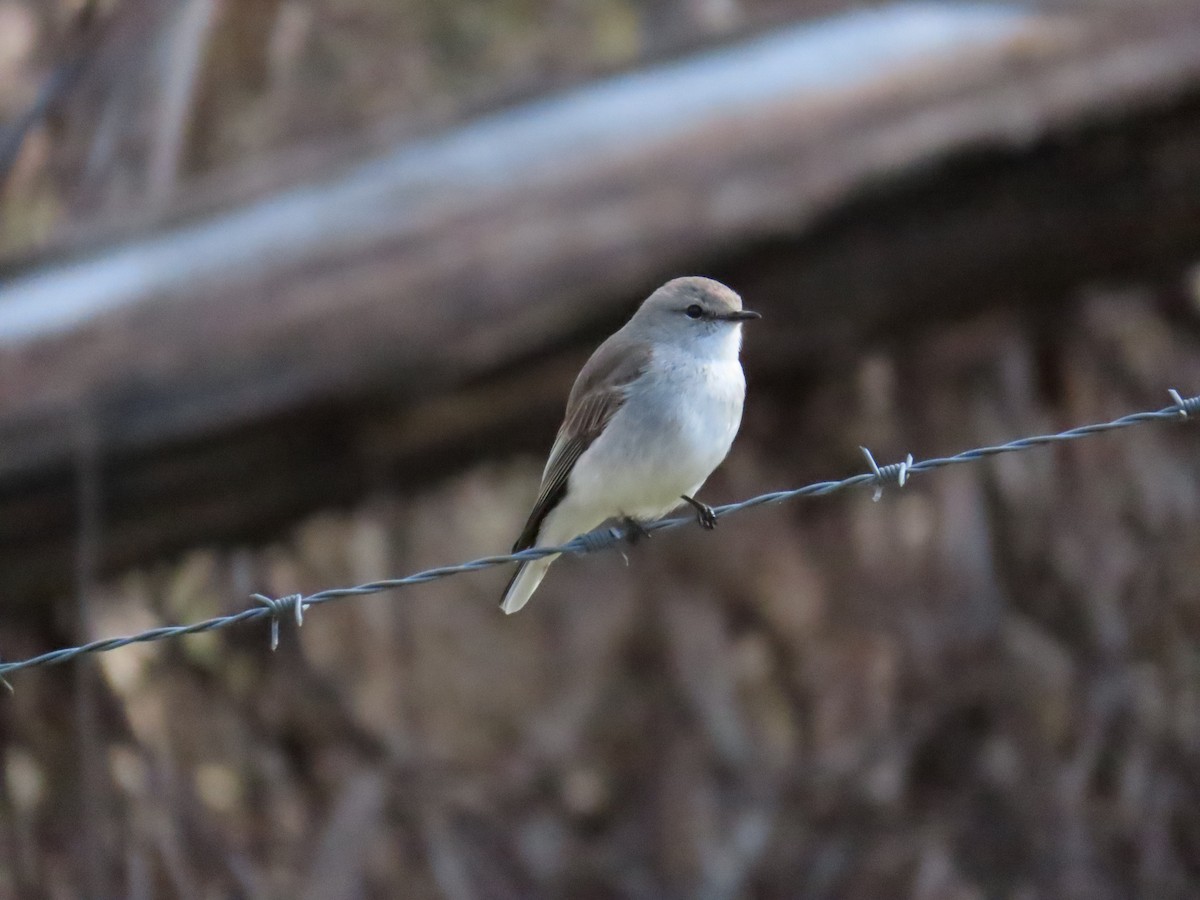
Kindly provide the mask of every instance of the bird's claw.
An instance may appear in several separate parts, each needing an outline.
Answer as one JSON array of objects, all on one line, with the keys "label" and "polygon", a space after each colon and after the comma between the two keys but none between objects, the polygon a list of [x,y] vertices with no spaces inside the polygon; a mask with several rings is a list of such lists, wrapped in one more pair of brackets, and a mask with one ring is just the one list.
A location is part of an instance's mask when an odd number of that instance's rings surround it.
[{"label": "bird's claw", "polygon": [[711,530],[715,528],[718,522],[718,516],[712,507],[685,494],[681,498],[696,510],[697,520],[700,526],[707,530]]},{"label": "bird's claw", "polygon": [[621,519],[623,529],[624,537],[632,546],[643,539],[647,539],[651,537],[651,532],[644,527],[642,523],[631,517],[626,516]]}]

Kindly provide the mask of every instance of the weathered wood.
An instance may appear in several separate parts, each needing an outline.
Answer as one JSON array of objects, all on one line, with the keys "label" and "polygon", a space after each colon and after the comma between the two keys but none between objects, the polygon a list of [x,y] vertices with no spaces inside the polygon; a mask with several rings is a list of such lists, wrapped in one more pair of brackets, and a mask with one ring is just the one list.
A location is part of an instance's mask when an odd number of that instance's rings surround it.
[{"label": "weathered wood", "polygon": [[363,165],[350,174],[84,259],[17,276],[0,295],[0,335],[5,357],[0,425],[5,452],[0,475],[62,459],[80,406],[90,406],[117,447],[137,446],[231,425],[386,381],[414,394],[528,354],[621,305],[661,274],[694,264],[722,248],[804,228],[820,212],[868,182],[971,145],[1025,143],[1062,120],[1125,108],[1192,81],[1200,67],[1199,23],[1118,35],[1008,10],[899,5],[769,36],[747,46],[624,78],[496,116]]},{"label": "weathered wood", "polygon": [[96,255],[12,276],[0,297],[0,573],[12,590],[36,592],[65,583],[73,522],[69,470],[81,416],[95,422],[106,455],[106,566],[123,565],[193,543],[262,533],[308,508],[349,501],[373,479],[421,480],[484,451],[544,444],[575,365],[587,346],[659,279],[681,271],[706,271],[728,279],[769,315],[753,339],[752,372],[790,371],[865,335],[925,316],[1017,299],[1048,302],[1090,277],[1157,277],[1189,260],[1200,234],[1200,168],[1200,13],[1115,27],[1006,11],[905,6],[849,16],[504,113],[365,165],[345,176]]}]

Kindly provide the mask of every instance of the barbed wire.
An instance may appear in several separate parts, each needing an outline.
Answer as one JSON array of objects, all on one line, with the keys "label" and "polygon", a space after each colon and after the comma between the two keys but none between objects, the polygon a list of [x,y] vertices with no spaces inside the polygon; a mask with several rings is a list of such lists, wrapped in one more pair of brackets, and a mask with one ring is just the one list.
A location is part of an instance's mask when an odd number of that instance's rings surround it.
[{"label": "barbed wire", "polygon": [[[151,642],[228,628],[241,623],[269,618],[271,649],[278,647],[280,620],[289,615],[302,625],[304,612],[311,607],[349,597],[372,594],[508,564],[529,561],[556,554],[580,555],[604,550],[626,541],[631,535],[621,527],[609,526],[584,534],[561,546],[532,548],[516,553],[488,556],[458,564],[428,569],[398,578],[375,581],[353,587],[328,589],[309,595],[293,594],[275,599],[262,594],[250,595],[257,605],[237,613],[187,625],[159,627],[128,636],[97,640],[80,646],[56,650],[23,660],[0,664],[0,682],[12,690],[4,676],[29,668],[65,663],[82,655],[105,652],[137,643]],[[1158,410],[1135,413],[1107,422],[1086,425],[1053,434],[1035,436],[964,451],[954,455],[914,461],[910,453],[904,461],[879,467],[868,448],[861,447],[870,471],[831,481],[815,482],[793,489],[771,492],[713,509],[718,518],[763,505],[780,503],[805,496],[821,496],[859,486],[873,485],[877,501],[885,485],[892,484],[903,487],[913,474],[1050,444],[1058,443],[1156,421],[1188,419],[1192,414],[1200,415],[1200,396],[1185,398],[1171,388],[1172,405]],[[638,533],[676,528],[697,520],[693,515],[648,522]]]}]

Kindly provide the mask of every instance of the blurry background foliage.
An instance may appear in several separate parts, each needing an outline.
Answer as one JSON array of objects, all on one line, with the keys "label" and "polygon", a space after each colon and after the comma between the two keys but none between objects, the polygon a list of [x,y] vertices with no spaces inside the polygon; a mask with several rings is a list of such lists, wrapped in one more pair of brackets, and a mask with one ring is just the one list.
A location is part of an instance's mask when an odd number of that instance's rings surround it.
[{"label": "blurry background foliage", "polygon": [[[244,195],[224,185],[240,172],[259,189],[285,183],[334,159],[444,125],[467,114],[665,56],[803,14],[836,8],[834,0],[784,3],[776,0],[451,0],[213,0],[181,6],[165,0],[0,0],[0,114],[12,122],[32,105],[54,74],[78,64],[83,83],[71,88],[47,128],[31,134],[7,187],[0,230],[0,252],[7,256],[38,246],[63,219],[104,210],[115,215],[157,198],[146,194],[150,157],[165,143],[180,141],[169,184],[200,203]],[[180,49],[200,42],[204,51],[193,78],[179,77]],[[172,115],[173,90],[193,91],[185,122]],[[271,174],[261,172],[263,159],[272,160]]]}]

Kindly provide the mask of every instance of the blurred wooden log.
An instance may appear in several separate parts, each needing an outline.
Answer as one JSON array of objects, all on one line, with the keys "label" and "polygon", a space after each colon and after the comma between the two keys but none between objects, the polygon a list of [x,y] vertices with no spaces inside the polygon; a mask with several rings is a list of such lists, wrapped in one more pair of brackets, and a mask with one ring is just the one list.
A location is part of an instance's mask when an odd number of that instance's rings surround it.
[{"label": "blurred wooden log", "polygon": [[847,14],[500,113],[279,196],[75,259],[5,272],[0,314],[0,578],[19,591],[60,587],[74,523],[69,471],[82,417],[101,435],[107,458],[106,566],[115,567],[194,542],[260,533],[307,509],[351,499],[368,481],[403,466],[412,482],[498,447],[542,443],[583,349],[661,278],[689,270],[724,276],[768,312],[771,324],[756,335],[751,365],[785,370],[891,323],[1023,297],[1050,297],[1091,276],[1152,277],[1189,262],[1200,237],[1200,176],[1200,12],[1186,9],[1131,21],[1080,21],[995,7],[899,5]]}]

